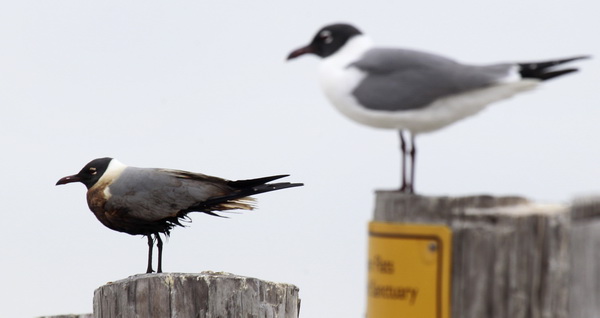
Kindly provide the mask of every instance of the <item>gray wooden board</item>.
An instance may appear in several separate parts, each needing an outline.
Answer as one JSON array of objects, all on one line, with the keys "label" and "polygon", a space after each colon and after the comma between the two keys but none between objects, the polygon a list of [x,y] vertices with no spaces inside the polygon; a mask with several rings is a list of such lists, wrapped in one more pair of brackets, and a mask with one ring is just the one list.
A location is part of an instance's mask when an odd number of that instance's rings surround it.
[{"label": "gray wooden board", "polygon": [[581,198],[574,201],[572,209],[572,225],[570,246],[571,250],[571,263],[569,309],[570,317],[575,318],[600,318],[600,197],[590,198]]}]

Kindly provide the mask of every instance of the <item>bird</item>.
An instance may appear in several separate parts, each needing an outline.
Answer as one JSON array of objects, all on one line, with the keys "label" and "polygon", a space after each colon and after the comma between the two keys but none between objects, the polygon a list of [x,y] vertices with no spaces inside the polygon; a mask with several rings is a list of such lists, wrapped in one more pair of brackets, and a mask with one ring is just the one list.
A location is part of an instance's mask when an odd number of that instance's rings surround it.
[{"label": "bird", "polygon": [[146,273],[153,273],[152,263],[153,235],[156,242],[158,253],[157,273],[162,273],[162,250],[163,246],[160,233],[168,237],[175,226],[182,226],[181,220],[190,220],[188,214],[192,212],[200,212],[213,216],[222,216],[215,212],[233,210],[251,210],[255,207],[252,195],[289,188],[303,186],[303,183],[268,183],[289,175],[278,175],[253,179],[233,181],[203,174],[179,170],[156,168],[143,168],[128,166],[109,156],[92,160],[83,167],[77,174],[64,177],[58,180],[57,185],[79,182],[86,186],[88,207],[102,224],[115,231],[147,237],[149,249]]},{"label": "bird", "polygon": [[[554,68],[558,65],[590,57],[582,56],[537,62],[503,63],[484,65],[464,64],[443,56],[427,52],[401,48],[376,47],[371,40],[356,27],[347,23],[335,23],[321,27],[309,44],[294,50],[287,57],[288,61],[306,54],[313,54],[321,58],[318,75],[321,88],[329,101],[344,115],[361,124],[377,128],[397,130],[400,139],[401,161],[400,166],[402,183],[398,191],[408,193],[415,193],[415,162],[416,152],[415,137],[419,134],[435,131],[479,112],[489,104],[535,88],[541,82],[577,71],[576,68]],[[410,158],[410,176],[407,176],[406,166]],[[410,139],[410,150],[405,139]]]}]

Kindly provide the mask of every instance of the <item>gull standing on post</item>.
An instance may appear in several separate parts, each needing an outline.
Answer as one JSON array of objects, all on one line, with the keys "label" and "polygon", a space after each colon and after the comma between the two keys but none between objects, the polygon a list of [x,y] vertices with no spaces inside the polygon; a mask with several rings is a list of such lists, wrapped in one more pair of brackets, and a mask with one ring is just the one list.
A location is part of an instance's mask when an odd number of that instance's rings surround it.
[{"label": "gull standing on post", "polygon": [[[585,58],[584,56],[534,63],[505,63],[481,66],[462,64],[442,56],[406,49],[373,47],[371,40],[350,24],[333,24],[324,27],[316,33],[311,43],[290,53],[287,60],[309,53],[324,58],[320,64],[319,78],[322,89],[329,100],[341,113],[362,124],[378,128],[398,130],[402,155],[401,165],[402,183],[400,191],[414,193],[415,158],[416,152],[415,135],[440,129],[462,119],[475,114],[491,103],[508,98],[518,93],[533,89],[542,81],[576,71],[572,68],[555,70],[553,66]],[[406,131],[411,142],[409,151],[404,137]],[[407,177],[406,166],[410,156],[410,178]]]},{"label": "gull standing on post", "polygon": [[200,212],[215,216],[220,216],[213,212],[239,209],[250,210],[254,208],[252,195],[304,185],[300,183],[267,183],[288,176],[280,175],[247,180],[231,181],[203,174],[171,169],[141,168],[127,166],[112,158],[99,158],[90,162],[77,174],[61,178],[56,185],[78,182],[83,183],[87,188],[87,201],[90,209],[101,223],[113,230],[130,234],[147,236],[149,249],[148,256],[147,273],[153,272],[152,263],[153,236],[157,242],[158,256],[157,273],[162,272],[162,242],[159,233],[169,236],[171,228],[183,225],[179,222],[183,219],[189,219],[188,213]]}]

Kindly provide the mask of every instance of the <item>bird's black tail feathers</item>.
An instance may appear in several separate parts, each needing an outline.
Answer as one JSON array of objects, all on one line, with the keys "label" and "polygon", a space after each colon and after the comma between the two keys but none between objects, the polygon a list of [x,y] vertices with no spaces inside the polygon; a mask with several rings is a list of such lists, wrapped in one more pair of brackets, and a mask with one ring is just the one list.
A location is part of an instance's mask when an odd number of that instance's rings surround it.
[{"label": "bird's black tail feathers", "polygon": [[274,176],[245,180],[231,181],[227,184],[237,190],[227,195],[213,198],[212,198],[205,201],[200,204],[190,207],[184,211],[185,213],[195,211],[202,212],[214,216],[222,217],[222,216],[211,211],[220,210],[227,210],[232,208],[226,208],[226,204],[234,202],[239,199],[246,198],[253,195],[278,190],[294,187],[303,186],[303,183],[292,183],[288,182],[272,183],[269,184],[268,182],[288,176],[289,175],[279,175]]},{"label": "bird's black tail feathers", "polygon": [[263,185],[271,181],[272,181],[289,176],[290,175],[275,175],[277,176],[272,176],[260,178],[244,180],[230,181],[229,180],[228,185],[237,188],[241,189],[260,185]]},{"label": "bird's black tail feathers", "polygon": [[552,70],[553,67],[559,65],[570,62],[578,60],[590,58],[590,56],[580,56],[569,58],[549,61],[528,63],[518,63],[519,71],[522,78],[529,78],[538,79],[543,81],[566,74],[577,71],[579,70],[576,68],[572,68],[557,70]]}]

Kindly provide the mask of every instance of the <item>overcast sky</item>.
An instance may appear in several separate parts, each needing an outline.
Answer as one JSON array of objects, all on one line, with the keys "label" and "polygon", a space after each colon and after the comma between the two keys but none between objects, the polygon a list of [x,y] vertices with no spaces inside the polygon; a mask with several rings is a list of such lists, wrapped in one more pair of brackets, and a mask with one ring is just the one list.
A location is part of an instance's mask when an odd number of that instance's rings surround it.
[{"label": "overcast sky", "polygon": [[[303,317],[362,317],[365,311],[367,223],[372,215],[375,190],[399,187],[398,144],[396,132],[363,127],[342,116],[326,101],[317,83],[318,58],[309,55],[288,63],[284,59],[291,50],[306,44],[321,26],[338,21],[352,22],[381,45],[421,49],[472,63],[539,60],[583,54],[600,55],[598,0],[564,1],[520,0],[484,1],[236,1],[3,1],[0,5],[0,144],[2,151],[0,190],[2,235],[0,253],[2,274],[0,317],[18,317],[91,312],[94,288],[145,271],[147,247],[145,238],[111,231],[100,224],[86,206],[84,185],[53,186],[59,178],[78,172],[83,165],[96,157],[111,156],[133,166],[175,168],[238,179],[288,173],[290,182],[304,182],[306,186],[260,195],[258,211],[230,214],[228,219],[196,214],[188,228],[176,228],[165,245],[164,270],[170,272],[224,271],[299,286]],[[597,59],[579,62],[582,72],[546,83],[537,90],[494,105],[474,117],[418,139],[417,191],[425,195],[517,194],[540,202],[567,203],[577,196],[600,193],[600,124],[600,66]]]}]

